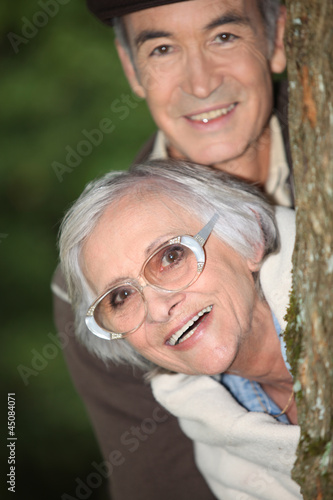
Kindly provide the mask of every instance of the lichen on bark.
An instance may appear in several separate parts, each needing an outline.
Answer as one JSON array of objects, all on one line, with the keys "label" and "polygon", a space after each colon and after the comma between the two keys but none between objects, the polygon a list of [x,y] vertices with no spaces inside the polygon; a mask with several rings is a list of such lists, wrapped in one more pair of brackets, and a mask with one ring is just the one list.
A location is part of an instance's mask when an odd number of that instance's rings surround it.
[{"label": "lichen on bark", "polygon": [[304,500],[332,500],[333,496],[333,319],[333,104],[332,96],[333,66],[333,0],[287,0],[287,28],[286,43],[288,62],[289,94],[289,123],[294,172],[296,199],[296,241],[293,259],[293,288],[288,315],[288,326],[285,334],[290,361],[295,379],[296,397],[301,435],[293,477],[300,484]]}]

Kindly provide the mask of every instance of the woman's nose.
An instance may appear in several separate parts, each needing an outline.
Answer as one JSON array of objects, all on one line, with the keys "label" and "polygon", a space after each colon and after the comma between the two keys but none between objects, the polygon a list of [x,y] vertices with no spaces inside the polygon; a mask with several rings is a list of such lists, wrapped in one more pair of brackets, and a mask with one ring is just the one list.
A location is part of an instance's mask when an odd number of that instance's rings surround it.
[{"label": "woman's nose", "polygon": [[172,292],[154,289],[149,285],[145,287],[143,292],[147,303],[147,321],[150,322],[163,323],[169,321],[173,316],[176,312],[179,306],[183,301],[185,297],[185,292]]}]

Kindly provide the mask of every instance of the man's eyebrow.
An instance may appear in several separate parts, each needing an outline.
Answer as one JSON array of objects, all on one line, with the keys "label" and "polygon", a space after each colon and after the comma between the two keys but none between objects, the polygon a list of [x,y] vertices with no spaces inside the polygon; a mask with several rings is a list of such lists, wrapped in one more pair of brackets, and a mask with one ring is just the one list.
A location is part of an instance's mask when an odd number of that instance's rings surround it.
[{"label": "man's eyebrow", "polygon": [[134,42],[136,47],[138,48],[145,42],[149,40],[165,37],[170,37],[173,35],[169,32],[158,30],[143,30],[135,37]]},{"label": "man's eyebrow", "polygon": [[230,12],[225,14],[224,14],[214,19],[204,27],[204,30],[210,30],[223,25],[227,24],[250,25],[250,19],[246,16],[241,16],[241,15],[237,13]]},{"label": "man's eyebrow", "polygon": [[[251,20],[246,16],[241,16],[239,13],[230,12],[220,16],[213,20],[204,27],[204,30],[209,30],[227,24],[249,25]],[[166,37],[172,37],[172,33],[167,31],[159,30],[155,30],[143,30],[135,37],[134,42],[136,47],[138,48],[147,41],[154,39]]]}]

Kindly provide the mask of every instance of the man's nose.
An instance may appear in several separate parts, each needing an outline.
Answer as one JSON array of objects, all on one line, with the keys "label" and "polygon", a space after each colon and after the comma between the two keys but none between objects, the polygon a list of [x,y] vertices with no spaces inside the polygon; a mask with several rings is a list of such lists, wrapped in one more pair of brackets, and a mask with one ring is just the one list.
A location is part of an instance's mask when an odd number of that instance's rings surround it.
[{"label": "man's nose", "polygon": [[147,303],[147,321],[150,322],[160,323],[164,323],[170,320],[176,312],[179,306],[183,301],[185,297],[185,292],[172,292],[154,289],[149,285],[145,287],[143,292]]},{"label": "man's nose", "polygon": [[200,99],[204,99],[210,96],[222,83],[222,77],[217,70],[216,64],[213,64],[209,57],[199,50],[194,53],[189,54],[186,60],[186,66],[184,69],[183,77],[181,87],[184,92],[190,95],[192,95]]}]

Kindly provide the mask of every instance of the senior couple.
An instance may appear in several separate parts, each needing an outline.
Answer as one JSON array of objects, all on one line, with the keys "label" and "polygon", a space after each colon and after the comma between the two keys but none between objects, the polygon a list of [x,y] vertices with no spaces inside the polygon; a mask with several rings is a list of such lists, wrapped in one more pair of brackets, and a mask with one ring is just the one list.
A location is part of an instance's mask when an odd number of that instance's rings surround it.
[{"label": "senior couple", "polygon": [[[293,248],[294,216],[292,210],[292,190],[285,143],[287,132],[284,103],[281,111],[274,107],[271,73],[282,73],[286,65],[283,41],[286,13],[277,0],[228,0],[140,1],[88,0],[88,7],[103,21],[114,26],[119,57],[133,91],[145,99],[159,130],[128,172],[113,172],[90,184],[65,217],[60,238],[61,267],[66,283],[58,270],[53,282],[57,326],[63,335],[75,314],[76,337],[69,335],[64,351],[75,385],[87,405],[105,460],[114,449],[121,449],[126,461],[110,477],[110,491],[113,499],[268,499],[300,499],[299,486],[290,479],[299,433],[292,377],[288,366],[282,334],[290,284],[291,253]],[[155,413],[159,403],[169,411],[151,435],[142,433],[142,423]],[[133,453],[122,438],[129,431],[141,441]],[[265,191],[278,207],[273,208],[259,191]]]}]

